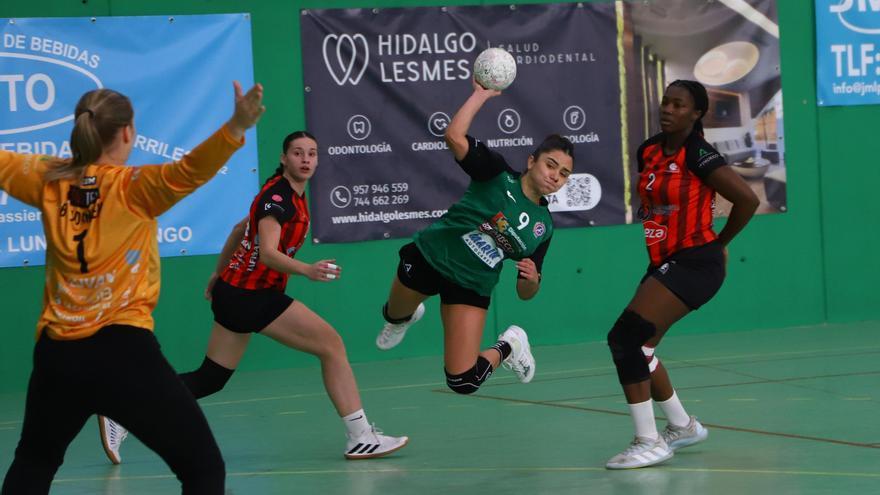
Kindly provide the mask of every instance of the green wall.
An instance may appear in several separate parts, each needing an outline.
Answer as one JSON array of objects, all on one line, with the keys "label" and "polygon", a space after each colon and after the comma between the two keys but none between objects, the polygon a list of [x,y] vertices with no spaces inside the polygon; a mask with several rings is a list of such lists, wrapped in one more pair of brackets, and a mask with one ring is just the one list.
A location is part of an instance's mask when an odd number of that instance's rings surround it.
[{"label": "green wall", "polygon": [[[880,239],[880,230],[870,222],[873,193],[880,180],[879,164],[872,146],[880,116],[880,106],[851,108],[816,108],[813,3],[777,0],[780,19],[789,213],[756,217],[730,247],[729,278],[715,300],[677,325],[676,333],[734,331],[880,318],[880,297],[873,284],[880,272],[880,263],[872,252]],[[545,284],[539,296],[525,303],[515,298],[513,271],[508,268],[496,293],[488,322],[487,340],[514,321],[528,330],[536,346],[601,340],[633,292],[647,262],[639,225],[558,230],[544,269]],[[304,127],[303,90],[300,70],[298,17],[302,8],[427,5],[416,1],[344,1],[126,0],[39,0],[28,2],[4,2],[0,9],[1,17],[166,15],[245,12],[252,13],[255,77],[265,85],[267,113],[258,128],[263,177],[276,167],[278,141],[292,129]],[[306,246],[297,257],[306,261],[335,257],[345,270],[340,283],[316,284],[293,278],[288,291],[325,317],[344,336],[352,362],[442,353],[442,343],[436,300],[430,301],[428,317],[410,332],[405,345],[383,354],[374,348],[373,340],[382,323],[380,310],[395,270],[397,249],[405,240]],[[170,361],[181,370],[196,366],[202,359],[211,321],[210,309],[200,294],[215,261],[213,256],[163,259],[163,290],[156,314],[157,334]],[[1,269],[4,346],[0,347],[0,392],[25,388],[33,342],[33,327],[41,305],[43,270],[39,268]],[[312,357],[283,348],[263,338],[255,338],[241,368],[291,367],[314,362]],[[869,215],[868,226],[855,223]],[[476,4],[458,1],[445,4]]]}]

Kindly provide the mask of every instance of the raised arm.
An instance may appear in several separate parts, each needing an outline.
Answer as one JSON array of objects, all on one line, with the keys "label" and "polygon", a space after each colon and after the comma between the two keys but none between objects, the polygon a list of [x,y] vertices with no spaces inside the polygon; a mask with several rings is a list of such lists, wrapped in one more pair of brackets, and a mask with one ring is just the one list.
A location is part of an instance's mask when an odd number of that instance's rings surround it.
[{"label": "raised arm", "polygon": [[473,92],[453,117],[445,132],[445,139],[456,160],[460,161],[464,159],[467,154],[469,146],[468,141],[466,136],[474,117],[488,99],[501,94],[501,91],[485,89],[476,82],[472,80]]},{"label": "raised arm", "polygon": [[26,155],[0,150],[0,188],[11,196],[31,206],[39,206],[43,185],[43,174],[46,168],[46,162],[52,158],[47,156],[35,155]]},{"label": "raised arm", "polygon": [[178,161],[161,165],[151,165],[132,168],[126,193],[130,207],[135,211],[146,216],[154,217],[163,213],[179,201],[212,178],[216,173],[243,144],[245,131],[256,124],[266,108],[262,105],[263,90],[260,84],[255,85],[244,95],[238,82],[234,82],[235,109],[232,116],[223,127]]}]

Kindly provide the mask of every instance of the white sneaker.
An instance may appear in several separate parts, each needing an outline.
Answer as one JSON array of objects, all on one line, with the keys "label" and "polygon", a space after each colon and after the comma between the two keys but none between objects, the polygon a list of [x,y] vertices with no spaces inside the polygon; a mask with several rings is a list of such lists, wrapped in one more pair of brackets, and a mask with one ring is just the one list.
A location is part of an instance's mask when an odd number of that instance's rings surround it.
[{"label": "white sneaker", "polygon": [[107,417],[98,415],[98,419],[100,434],[103,447],[108,458],[112,463],[117,465],[121,463],[121,457],[119,451],[121,445],[129,433],[125,428]]},{"label": "white sneaker", "polygon": [[394,437],[383,435],[381,430],[379,430],[372,424],[371,428],[355,438],[349,437],[347,442],[345,456],[348,459],[365,459],[381,457],[392,453],[406,446],[408,442],[408,436]]},{"label": "white sneaker", "polygon": [[535,360],[530,350],[530,346],[526,332],[520,327],[515,325],[511,325],[499,336],[499,340],[505,341],[510,345],[512,350],[510,354],[502,363],[504,367],[514,372],[517,376],[520,382],[527,383],[531,381],[535,373]]},{"label": "white sneaker", "polygon": [[676,426],[669,423],[661,434],[664,440],[673,451],[682,448],[690,446],[703,441],[708,437],[708,430],[697,420],[695,416],[690,416],[690,420],[687,426]]},{"label": "white sneaker", "polygon": [[621,453],[611,458],[606,464],[606,468],[611,469],[631,469],[645,467],[655,465],[665,461],[673,456],[673,450],[667,445],[662,436],[658,436],[657,440],[636,436],[628,448]]},{"label": "white sneaker", "polygon": [[386,322],[376,340],[377,347],[382,350],[388,350],[398,345],[403,339],[408,328],[421,319],[425,312],[425,307],[423,303],[420,303],[409,321],[396,324]]}]

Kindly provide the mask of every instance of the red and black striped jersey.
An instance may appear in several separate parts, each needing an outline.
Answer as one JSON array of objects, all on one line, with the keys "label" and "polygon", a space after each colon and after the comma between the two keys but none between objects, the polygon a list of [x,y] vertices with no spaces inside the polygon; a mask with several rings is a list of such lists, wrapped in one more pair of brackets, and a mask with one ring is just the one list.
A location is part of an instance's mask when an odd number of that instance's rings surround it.
[{"label": "red and black striped jersey", "polygon": [[305,194],[300,195],[295,192],[286,178],[279,176],[269,179],[254,200],[250,208],[248,222],[244,237],[220,277],[229,284],[244,289],[265,289],[269,288],[284,291],[288,280],[288,274],[271,269],[259,261],[260,253],[260,242],[258,232],[259,221],[266,216],[274,217],[281,226],[278,250],[292,258],[302,246],[309,228],[310,217]]},{"label": "red and black striped jersey", "polygon": [[664,133],[653,136],[642,144],[637,153],[640,177],[638,189],[642,204],[639,213],[643,223],[646,242],[651,264],[656,266],[673,253],[685,248],[702,245],[712,241],[718,236],[712,231],[715,190],[703,181],[716,169],[726,164],[724,158],[696,132],[691,134],[680,149],[674,155],[665,155],[663,151]]}]

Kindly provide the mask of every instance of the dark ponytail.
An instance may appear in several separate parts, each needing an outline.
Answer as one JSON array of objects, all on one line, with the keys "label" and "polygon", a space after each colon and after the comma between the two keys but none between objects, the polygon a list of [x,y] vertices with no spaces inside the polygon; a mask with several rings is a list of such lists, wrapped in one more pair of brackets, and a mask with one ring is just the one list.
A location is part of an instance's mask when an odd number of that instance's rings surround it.
[{"label": "dark ponytail", "polygon": [[691,80],[676,80],[669,84],[669,88],[674,86],[686,89],[691,95],[694,101],[695,109],[702,112],[701,116],[694,124],[694,131],[702,135],[704,134],[704,127],[701,119],[706,115],[709,105],[709,100],[706,88],[699,82]]}]

